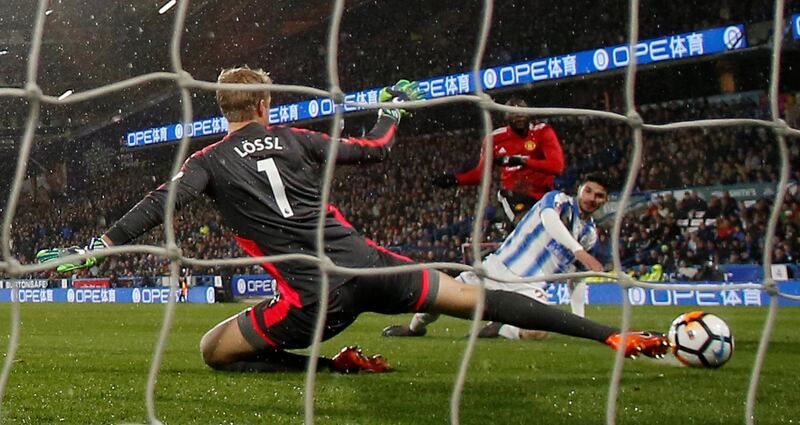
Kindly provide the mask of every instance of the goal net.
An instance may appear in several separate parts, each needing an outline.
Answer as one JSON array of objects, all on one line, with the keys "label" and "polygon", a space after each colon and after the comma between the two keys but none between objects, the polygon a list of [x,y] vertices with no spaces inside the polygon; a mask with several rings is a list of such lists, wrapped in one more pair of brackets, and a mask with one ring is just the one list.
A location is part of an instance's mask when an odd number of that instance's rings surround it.
[{"label": "goal net", "polygon": [[[776,0],[774,9],[771,74],[769,85],[769,108],[772,119],[710,119],[662,124],[646,123],[638,113],[634,88],[637,76],[637,55],[626,64],[624,89],[625,113],[619,114],[600,110],[538,107],[512,107],[495,103],[478,83],[473,93],[408,103],[404,107],[413,111],[459,102],[474,105],[481,109],[483,133],[489,135],[492,130],[490,113],[515,111],[544,117],[585,115],[628,125],[634,143],[625,184],[619,200],[611,234],[614,270],[623,270],[619,252],[619,242],[624,212],[629,203],[642,162],[643,132],[664,132],[690,128],[759,127],[774,133],[780,152],[780,178],[767,229],[765,246],[771,248],[789,178],[789,156],[786,138],[800,136],[800,131],[789,127],[780,117],[778,105],[779,75],[784,29],[784,0]],[[146,74],[61,98],[42,92],[39,85],[38,73],[46,13],[50,0],[39,0],[31,39],[26,82],[23,88],[0,87],[0,96],[27,99],[29,109],[6,207],[3,213],[0,272],[12,277],[52,268],[53,264],[22,264],[11,254],[11,223],[18,210],[19,198],[29,165],[34,138],[43,105],[66,105],[75,104],[152,82],[167,82],[175,84],[179,92],[183,123],[193,122],[192,90],[214,90],[234,87],[196,79],[182,67],[181,45],[189,1],[177,1],[170,52],[171,71]],[[325,260],[323,234],[324,216],[319,219],[317,231],[317,252],[311,255],[271,256],[255,258],[196,259],[184,256],[178,246],[174,229],[176,182],[170,184],[164,227],[165,240],[163,245],[133,245],[109,248],[107,256],[135,253],[152,254],[169,260],[174,294],[182,266],[236,266],[289,261],[306,261],[318,265],[323,277],[319,315],[310,356],[315,359],[319,354],[327,300],[328,274],[333,273],[363,274],[363,271],[342,268]],[[743,417],[746,424],[753,424],[757,389],[775,321],[778,297],[799,299],[779,292],[771,271],[772,250],[766,248],[763,257],[764,281],[758,284],[727,284],[724,289],[754,289],[767,292],[771,301],[752,370]],[[327,77],[330,85],[326,88],[273,84],[262,86],[273,92],[332,99],[340,103],[345,101],[338,70],[340,29],[345,6],[345,0],[333,1],[326,50]],[[157,344],[154,348],[146,389],[146,407],[150,423],[160,423],[155,407],[155,385],[167,341],[172,327],[176,303],[173,296],[166,308]],[[467,264],[441,263],[423,264],[373,270],[374,273],[403,272],[440,267],[456,270],[480,269],[480,260],[491,244],[471,243],[463,253]],[[475,206],[471,241],[482,241],[484,216],[490,195],[492,138],[486,138],[489,157],[484,166]],[[459,424],[461,398],[475,346],[479,322],[476,318],[455,381],[450,402],[450,421]],[[0,376],[0,401],[5,394],[20,340],[20,304],[16,300],[11,309],[9,341]],[[481,81],[479,74],[491,27],[494,3],[486,0],[483,5],[471,70],[472,81]],[[620,383],[624,366],[623,352],[617,351],[610,379],[605,419],[608,424],[616,423]],[[624,290],[634,287],[653,289],[697,289],[694,285],[639,282],[621,273],[575,273],[560,277],[601,276],[616,279]],[[315,391],[317,362],[309,362],[305,383],[305,424],[315,423]],[[629,51],[635,51],[639,38],[639,0],[630,0],[629,5],[628,39]],[[334,147],[330,152],[325,168],[321,205],[324,212],[330,197],[336,151]],[[176,175],[189,151],[189,134],[183,134],[169,175]],[[624,297],[619,326],[623,329],[630,328],[632,307],[628,297]],[[336,108],[330,132],[334,140],[341,135],[342,108]],[[345,102],[353,107],[375,110],[382,106],[376,103]],[[61,259],[60,263],[88,258],[84,255]],[[482,299],[475,311],[483,311]]]}]

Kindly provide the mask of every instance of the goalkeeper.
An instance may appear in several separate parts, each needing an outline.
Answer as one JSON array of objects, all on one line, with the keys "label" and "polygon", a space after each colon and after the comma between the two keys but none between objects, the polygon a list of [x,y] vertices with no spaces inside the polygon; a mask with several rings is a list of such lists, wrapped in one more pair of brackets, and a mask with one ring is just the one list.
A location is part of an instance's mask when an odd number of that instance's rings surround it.
[{"label": "goalkeeper", "polygon": [[[391,149],[403,111],[395,108],[379,110],[376,126],[364,137],[333,140],[327,135],[288,127],[268,126],[270,91],[224,90],[217,90],[217,101],[229,124],[228,134],[219,142],[193,153],[176,176],[178,208],[204,193],[212,198],[243,250],[253,256],[316,253],[316,228],[320,214],[325,214],[324,255],[338,266],[365,269],[406,264],[409,260],[392,253],[360,235],[333,206],[320,207],[320,190],[327,152],[332,143],[338,143],[336,161],[340,164],[364,164],[383,160]],[[315,263],[294,260],[262,265],[277,280],[277,297],[261,302],[219,323],[204,335],[199,346],[205,363],[215,369],[229,371],[305,371],[308,358],[288,351],[310,346],[319,309],[321,272]],[[326,341],[344,330],[363,312],[394,314],[413,312],[435,312],[466,318],[471,316],[479,295],[478,288],[462,284],[435,269],[402,273],[358,276],[329,274],[328,312],[322,338]],[[510,292],[488,291],[484,318],[525,328],[549,330],[619,346],[620,330],[590,321]],[[86,249],[96,252],[104,246],[126,244],[162,222],[168,189],[164,184],[143,199]],[[381,357],[365,357],[358,350],[347,348],[334,358],[320,361],[335,371],[369,370],[379,372],[388,369]],[[639,335],[626,339],[625,355],[664,355],[669,344],[663,335]],[[266,84],[271,82],[265,72],[244,67],[223,70],[218,79],[219,83]],[[421,99],[422,94],[416,84],[403,80],[381,92],[381,100],[396,102]]]},{"label": "goalkeeper", "polygon": [[[565,163],[562,148],[558,137],[552,127],[544,123],[534,124],[529,116],[518,112],[510,112],[505,115],[506,125],[493,131],[491,135],[493,142],[494,164],[501,167],[501,188],[498,193],[498,199],[509,223],[514,224],[540,199],[548,192],[554,189],[554,178],[564,172]],[[433,179],[433,183],[440,187],[453,187],[459,185],[476,185],[480,183],[486,153],[482,151],[478,165],[467,171],[454,174],[448,172]],[[524,100],[512,98],[504,105],[519,107],[528,107]]]}]

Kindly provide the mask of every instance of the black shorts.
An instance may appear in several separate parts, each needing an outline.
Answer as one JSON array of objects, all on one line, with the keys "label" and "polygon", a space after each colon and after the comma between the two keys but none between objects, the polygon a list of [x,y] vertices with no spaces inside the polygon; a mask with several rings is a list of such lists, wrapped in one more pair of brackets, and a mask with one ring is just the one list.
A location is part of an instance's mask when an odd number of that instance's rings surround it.
[{"label": "black shorts", "polygon": [[503,218],[509,223],[513,225],[514,224],[531,209],[538,199],[522,194],[505,189],[501,189],[498,193],[497,196],[502,208],[504,214]]},{"label": "black shorts", "polygon": [[[439,282],[438,270],[424,270],[409,272],[364,276],[356,276],[331,291],[329,301],[323,340],[331,338],[345,329],[363,312],[375,312],[385,314],[396,314],[421,311],[427,311],[434,301],[438,292]],[[305,348],[311,345],[319,305],[314,304],[297,307],[293,306],[279,295],[273,299],[264,301],[240,313],[237,318],[240,329],[246,340],[257,349],[275,348],[290,349]],[[375,267],[384,267],[410,264],[385,252],[379,252],[379,260]]]}]

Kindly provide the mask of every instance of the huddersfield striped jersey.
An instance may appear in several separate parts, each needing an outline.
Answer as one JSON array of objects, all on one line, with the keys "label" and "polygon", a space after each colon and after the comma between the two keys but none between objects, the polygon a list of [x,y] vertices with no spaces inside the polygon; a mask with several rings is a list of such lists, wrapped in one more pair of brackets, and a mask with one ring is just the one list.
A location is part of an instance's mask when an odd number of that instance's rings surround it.
[{"label": "huddersfield striped jersey", "polygon": [[580,210],[576,199],[560,191],[551,191],[546,194],[522,219],[500,247],[494,254],[511,272],[520,277],[532,277],[573,271],[575,258],[574,253],[547,233],[541,219],[541,212],[549,208],[554,209],[571,235],[588,252],[593,248],[597,240],[596,226],[592,218],[584,221],[580,217]]}]

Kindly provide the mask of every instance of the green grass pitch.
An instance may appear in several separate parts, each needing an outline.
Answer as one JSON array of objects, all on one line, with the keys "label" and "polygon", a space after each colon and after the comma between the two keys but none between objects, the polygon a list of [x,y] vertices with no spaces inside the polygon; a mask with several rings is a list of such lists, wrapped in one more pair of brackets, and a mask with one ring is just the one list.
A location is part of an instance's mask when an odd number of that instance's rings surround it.
[{"label": "green grass pitch", "polygon": [[[111,424],[147,422],[144,397],[147,374],[165,307],[150,305],[107,305],[22,304],[22,331],[20,345],[2,406],[2,424]],[[614,353],[602,344],[556,335],[545,341],[479,340],[465,389],[460,417],[462,424],[599,424],[605,422],[605,406]],[[361,317],[349,330],[323,345],[323,354],[331,356],[343,345],[360,344],[367,353],[383,353],[395,369],[393,373],[348,375],[320,373],[317,380],[316,424],[449,424],[449,399],[465,343],[469,322],[446,318],[434,325],[426,338],[390,339],[379,336],[384,325],[407,322],[409,316],[390,317],[369,314]],[[235,374],[214,372],[203,365],[198,350],[199,339],[208,328],[245,307],[240,304],[179,305],[157,385],[156,415],[166,424],[299,424],[303,422],[304,374]],[[688,369],[667,360],[626,360],[618,406],[618,424],[744,424],[745,399],[757,345],[767,311],[763,308],[715,308],[705,309],[727,319],[736,337],[736,350],[730,362],[719,370]],[[800,393],[797,386],[800,367],[800,309],[781,307],[760,383],[755,419],[757,424],[791,424],[800,421]],[[691,307],[634,307],[634,327],[665,330],[673,318]],[[587,316],[608,323],[619,323],[620,307],[589,306]],[[0,305],[1,344],[5,353],[8,341],[10,305]]]}]

